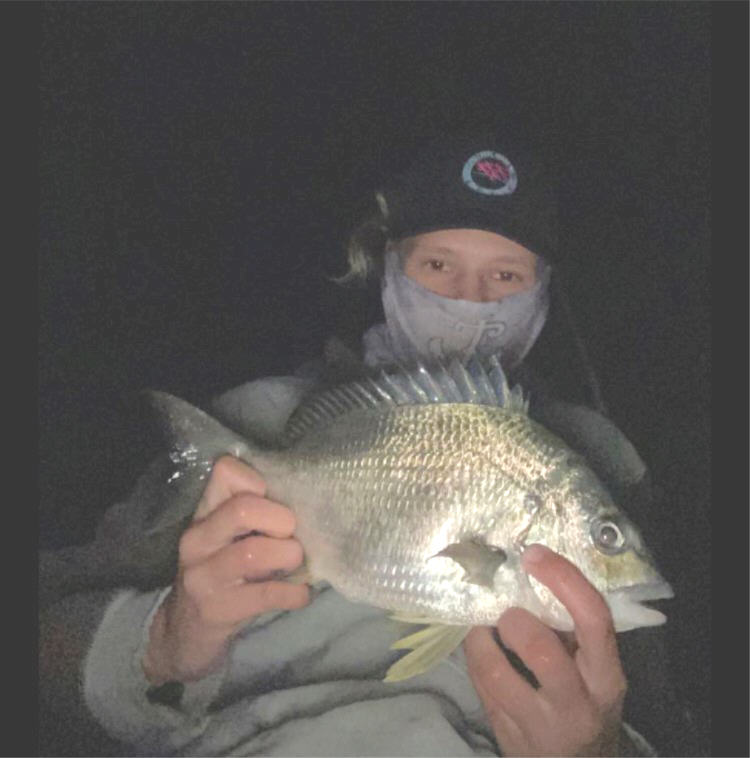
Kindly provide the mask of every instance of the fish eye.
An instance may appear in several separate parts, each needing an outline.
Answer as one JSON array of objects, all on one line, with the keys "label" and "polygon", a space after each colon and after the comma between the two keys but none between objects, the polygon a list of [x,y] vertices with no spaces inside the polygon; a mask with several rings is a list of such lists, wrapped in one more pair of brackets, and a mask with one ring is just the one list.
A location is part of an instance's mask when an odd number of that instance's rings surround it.
[{"label": "fish eye", "polygon": [[626,547],[626,540],[620,528],[614,521],[608,520],[599,520],[594,522],[591,529],[591,535],[596,548],[609,555],[614,555],[623,552]]}]

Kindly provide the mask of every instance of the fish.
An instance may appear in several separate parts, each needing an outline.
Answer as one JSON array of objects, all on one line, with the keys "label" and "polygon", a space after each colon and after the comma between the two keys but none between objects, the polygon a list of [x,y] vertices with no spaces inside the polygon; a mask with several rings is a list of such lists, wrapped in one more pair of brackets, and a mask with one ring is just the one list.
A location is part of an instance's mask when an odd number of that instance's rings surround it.
[{"label": "fish", "polygon": [[608,602],[616,632],[665,623],[665,615],[645,602],[673,597],[672,588],[659,572],[641,534],[579,453],[528,415],[529,402],[518,385],[511,389],[497,357],[390,369],[320,392],[301,405],[287,422],[283,444],[270,449],[238,435],[201,410],[165,392],[152,392],[152,401],[159,410],[172,439],[173,478],[206,479],[216,458],[228,453],[253,466],[266,479],[267,497],[289,506],[296,516],[296,535],[306,555],[301,579],[310,583],[326,582],[351,601],[370,604],[390,613],[393,619],[426,626],[393,644],[394,650],[411,650],[389,667],[384,681],[399,681],[425,672],[447,657],[462,641],[472,626],[493,625],[509,606],[525,608],[556,630],[573,630],[572,617],[549,589],[523,570],[520,561],[525,545],[539,542],[572,561]]}]

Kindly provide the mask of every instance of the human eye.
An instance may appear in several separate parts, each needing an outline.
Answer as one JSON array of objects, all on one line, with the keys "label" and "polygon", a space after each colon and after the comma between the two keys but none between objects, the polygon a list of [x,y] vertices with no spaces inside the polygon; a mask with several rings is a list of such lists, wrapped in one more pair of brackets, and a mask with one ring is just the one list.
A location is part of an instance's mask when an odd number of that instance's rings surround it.
[{"label": "human eye", "polygon": [[441,257],[435,256],[431,256],[424,259],[422,264],[429,272],[444,273],[448,273],[450,270],[450,266],[447,260]]},{"label": "human eye", "polygon": [[520,282],[524,281],[518,273],[508,270],[499,270],[492,273],[491,276],[495,280],[503,282]]}]

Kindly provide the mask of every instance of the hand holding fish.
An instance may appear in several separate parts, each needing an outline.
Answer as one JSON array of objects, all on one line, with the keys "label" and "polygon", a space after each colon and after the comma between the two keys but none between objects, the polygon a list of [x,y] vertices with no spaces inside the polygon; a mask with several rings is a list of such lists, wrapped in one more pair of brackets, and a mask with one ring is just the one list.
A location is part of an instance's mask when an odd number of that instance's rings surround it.
[{"label": "hand holding fish", "polygon": [[540,685],[536,690],[515,670],[493,639],[489,627],[477,627],[467,636],[465,647],[469,673],[486,710],[504,755],[571,755],[608,756],[617,755],[623,703],[627,685],[618,654],[612,617],[604,599],[573,564],[546,548],[535,546],[523,554],[524,569],[549,588],[568,610],[575,623],[575,650],[571,654],[557,634],[524,609],[513,608],[502,615],[497,626],[503,644],[514,651],[534,674]]},{"label": "hand holding fish", "polygon": [[299,542],[291,536],[295,527],[295,517],[286,507],[265,498],[266,486],[258,471],[234,458],[226,456],[216,461],[191,526],[184,533],[180,542],[178,572],[171,591],[159,609],[151,626],[149,646],[143,664],[147,678],[155,685],[172,679],[185,682],[199,679],[216,669],[224,659],[234,634],[249,621],[265,611],[300,608],[309,602],[309,587],[275,580],[278,576],[293,570],[302,562],[303,552]]}]

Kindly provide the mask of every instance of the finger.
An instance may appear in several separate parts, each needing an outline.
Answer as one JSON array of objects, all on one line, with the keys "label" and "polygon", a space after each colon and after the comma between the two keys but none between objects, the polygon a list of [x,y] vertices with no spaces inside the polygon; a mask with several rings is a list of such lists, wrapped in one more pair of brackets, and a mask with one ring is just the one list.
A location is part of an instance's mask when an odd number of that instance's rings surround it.
[{"label": "finger", "polygon": [[214,464],[206,487],[196,510],[195,519],[204,518],[223,502],[229,499],[236,494],[248,492],[260,496],[266,496],[266,484],[261,475],[254,468],[231,456],[227,455],[218,459]]},{"label": "finger", "polygon": [[270,581],[257,583],[248,583],[229,588],[205,602],[206,611],[217,624],[235,625],[244,623],[257,616],[267,612],[279,610],[296,610],[308,604],[310,599],[310,591],[308,585],[298,585],[280,581]]},{"label": "finger", "polygon": [[611,671],[615,675],[622,676],[613,621],[608,605],[602,596],[575,565],[563,557],[540,545],[531,545],[524,550],[521,563],[526,571],[548,587],[566,608],[574,621],[576,638],[579,648],[577,656],[589,672]]},{"label": "finger", "polygon": [[292,511],[282,505],[253,494],[239,494],[224,502],[204,519],[193,523],[184,533],[180,541],[180,559],[183,565],[191,565],[204,560],[236,539],[251,532],[258,532],[268,536],[280,539],[289,538],[293,533],[296,526],[296,520]]},{"label": "finger", "polygon": [[304,556],[302,547],[296,539],[279,539],[259,536],[246,538],[228,546],[214,554],[196,568],[202,570],[206,582],[213,587],[224,587],[247,582],[275,578],[292,571],[302,563]]},{"label": "finger", "polygon": [[470,676],[490,717],[500,714],[518,723],[528,719],[528,715],[536,706],[536,690],[516,671],[494,639],[490,627],[476,627],[468,633],[464,643],[467,665]]},{"label": "finger", "polygon": [[502,615],[498,623],[498,630],[504,644],[516,653],[522,661],[533,673],[540,685],[540,696],[559,707],[576,701],[587,694],[586,686],[573,658],[569,655],[562,642],[554,632],[530,612],[520,608],[511,608]]}]

